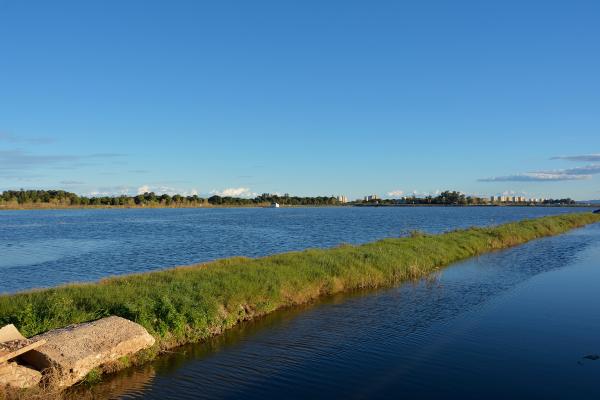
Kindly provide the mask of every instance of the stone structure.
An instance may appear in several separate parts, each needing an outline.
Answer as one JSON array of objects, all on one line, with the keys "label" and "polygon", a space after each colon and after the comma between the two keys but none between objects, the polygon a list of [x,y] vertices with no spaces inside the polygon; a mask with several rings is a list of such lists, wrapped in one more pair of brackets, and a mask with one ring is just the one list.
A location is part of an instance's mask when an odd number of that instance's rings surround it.
[{"label": "stone structure", "polygon": [[70,386],[84,378],[92,369],[117,360],[125,356],[131,355],[154,344],[155,340],[141,325],[120,317],[112,316],[95,321],[74,325],[50,331],[32,338],[32,340],[46,340],[45,344],[22,355],[24,360],[40,371],[48,370],[52,371],[51,382],[60,387]]},{"label": "stone structure", "polygon": [[42,374],[38,371],[25,366],[19,365],[14,362],[0,363],[0,385],[5,386],[9,386],[20,389],[32,387],[38,385],[42,378]]}]

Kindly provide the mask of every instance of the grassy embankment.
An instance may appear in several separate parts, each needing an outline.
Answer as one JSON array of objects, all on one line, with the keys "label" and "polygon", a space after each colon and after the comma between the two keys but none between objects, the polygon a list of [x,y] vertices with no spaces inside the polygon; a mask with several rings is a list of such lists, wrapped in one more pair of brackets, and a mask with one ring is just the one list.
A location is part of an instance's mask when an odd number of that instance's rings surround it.
[{"label": "grassy embankment", "polygon": [[71,324],[93,320],[110,315],[119,315],[139,323],[158,339],[156,348],[144,357],[151,357],[158,351],[183,343],[201,340],[221,332],[244,320],[269,313],[280,308],[308,302],[320,296],[353,289],[391,285],[402,282],[417,279],[451,263],[476,255],[520,244],[538,238],[559,234],[600,220],[600,216],[588,212],[520,221],[494,227],[459,230],[437,235],[414,234],[405,238],[393,238],[356,246],[345,245],[330,249],[313,249],[258,258],[230,258],[193,266],[180,267],[162,271],[111,278],[96,283],[67,285],[55,288],[0,296],[0,326],[13,322],[25,336],[29,336]]}]

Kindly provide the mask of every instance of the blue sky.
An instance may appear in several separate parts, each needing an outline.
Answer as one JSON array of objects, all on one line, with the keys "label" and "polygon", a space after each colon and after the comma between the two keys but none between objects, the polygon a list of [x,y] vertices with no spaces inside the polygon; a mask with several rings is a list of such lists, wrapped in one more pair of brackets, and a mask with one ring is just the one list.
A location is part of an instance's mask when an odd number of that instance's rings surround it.
[{"label": "blue sky", "polygon": [[60,188],[81,193],[135,194],[139,191],[240,194],[274,192],[307,195],[345,194],[352,198],[371,193],[382,195],[455,189],[471,194],[525,193],[530,196],[600,198],[600,3],[596,1],[418,1],[214,1],[32,1],[0,0],[0,190],[20,188]]}]

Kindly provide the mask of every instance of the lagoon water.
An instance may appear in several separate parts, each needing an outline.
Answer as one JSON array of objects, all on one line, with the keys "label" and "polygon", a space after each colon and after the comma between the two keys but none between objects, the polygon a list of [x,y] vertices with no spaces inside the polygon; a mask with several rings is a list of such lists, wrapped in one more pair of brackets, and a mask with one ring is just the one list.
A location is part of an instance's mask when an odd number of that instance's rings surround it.
[{"label": "lagoon water", "polygon": [[[237,327],[210,341],[181,347],[147,365],[122,371],[92,389],[75,387],[71,398],[134,399],[394,398],[399,397],[436,398],[600,398],[600,360],[595,360],[600,352],[600,223],[564,234],[457,263],[424,280],[391,288],[337,295],[312,304],[280,311]],[[0,213],[0,291],[9,292],[73,281],[89,281],[109,275],[138,272],[236,255],[255,256],[310,247],[325,247],[404,235],[414,229],[437,232],[476,225],[491,225],[526,218],[586,210],[563,208],[435,208],[350,208],[12,211]]]},{"label": "lagoon water", "polygon": [[582,209],[527,207],[384,207],[377,208],[340,207],[336,208],[292,208],[268,209],[254,208],[232,209],[141,209],[0,211],[0,293],[7,293],[39,287],[47,287],[69,282],[97,280],[107,276],[153,270],[238,255],[245,256],[258,256],[313,247],[329,247],[344,243],[361,243],[383,238],[405,235],[412,230],[436,232],[465,227],[497,224],[522,219],[578,211]]},{"label": "lagoon water", "polygon": [[246,323],[209,342],[182,347],[148,365],[123,371],[93,389],[94,398],[149,399],[263,399],[268,398],[309,399],[354,398],[358,399],[421,398],[496,399],[518,398],[535,399],[596,399],[600,397],[600,360],[594,360],[600,351],[600,223],[563,235],[534,241],[521,246],[488,254],[453,265],[425,280],[392,288],[338,295],[306,306],[280,311],[258,320]]}]

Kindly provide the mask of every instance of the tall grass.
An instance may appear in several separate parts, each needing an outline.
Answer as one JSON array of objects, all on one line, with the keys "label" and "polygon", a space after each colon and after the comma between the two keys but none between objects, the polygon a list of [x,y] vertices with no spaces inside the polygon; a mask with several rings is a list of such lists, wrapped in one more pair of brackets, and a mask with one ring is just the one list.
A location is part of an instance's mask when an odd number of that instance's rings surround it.
[{"label": "tall grass", "polygon": [[13,323],[28,337],[48,330],[112,315],[122,316],[143,325],[157,338],[158,346],[164,348],[183,343],[200,340],[219,333],[243,320],[268,313],[280,308],[310,301],[320,296],[352,289],[383,286],[419,278],[453,262],[497,249],[506,248],[538,238],[562,233],[574,228],[600,221],[600,216],[588,212],[528,220],[493,227],[464,229],[438,235],[417,234],[404,238],[387,239],[357,246],[345,245],[330,249],[313,249],[253,259],[236,257],[193,266],[173,268],[168,270],[110,278],[96,283],[68,285],[54,288],[0,296],[0,325]]}]

